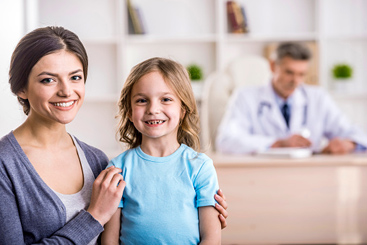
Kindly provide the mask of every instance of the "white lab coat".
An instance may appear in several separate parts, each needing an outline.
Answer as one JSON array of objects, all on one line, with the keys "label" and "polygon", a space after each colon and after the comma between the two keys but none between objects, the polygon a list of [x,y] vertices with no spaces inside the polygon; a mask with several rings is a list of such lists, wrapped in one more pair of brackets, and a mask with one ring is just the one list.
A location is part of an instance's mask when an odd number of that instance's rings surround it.
[{"label": "white lab coat", "polygon": [[220,152],[229,153],[249,153],[267,149],[277,140],[282,138],[286,138],[293,134],[300,134],[303,128],[307,128],[311,134],[309,138],[312,143],[312,151],[317,152],[322,150],[322,143],[327,139],[331,139],[335,137],[351,140],[365,147],[367,146],[367,136],[357,128],[350,123],[347,119],[340,111],[327,93],[321,88],[317,86],[302,85],[295,90],[293,94],[293,103],[291,109],[291,116],[288,130],[286,123],[278,105],[275,99],[275,95],[271,83],[265,86],[250,88],[241,88],[234,93],[230,100],[226,111],[219,127],[216,142],[216,150]]}]

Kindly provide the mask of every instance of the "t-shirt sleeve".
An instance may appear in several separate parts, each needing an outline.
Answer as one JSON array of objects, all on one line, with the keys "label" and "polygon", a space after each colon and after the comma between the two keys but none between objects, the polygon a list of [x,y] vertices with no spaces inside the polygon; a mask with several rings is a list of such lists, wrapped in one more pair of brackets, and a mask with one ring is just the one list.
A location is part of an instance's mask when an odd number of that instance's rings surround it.
[{"label": "t-shirt sleeve", "polygon": [[209,160],[205,161],[198,172],[198,173],[194,181],[194,185],[196,193],[196,207],[210,206],[214,206],[215,205],[215,201],[214,196],[217,192],[219,188],[218,184],[217,175],[214,167],[213,162],[210,158]]}]

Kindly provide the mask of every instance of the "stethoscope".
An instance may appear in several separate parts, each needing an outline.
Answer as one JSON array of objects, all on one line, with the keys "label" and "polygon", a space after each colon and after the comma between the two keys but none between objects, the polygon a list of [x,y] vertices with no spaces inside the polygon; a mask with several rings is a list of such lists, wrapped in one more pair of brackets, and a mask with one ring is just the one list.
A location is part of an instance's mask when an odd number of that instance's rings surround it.
[{"label": "stethoscope", "polygon": [[[303,108],[303,114],[302,127],[306,127],[308,114],[308,97],[304,88],[302,87],[301,86],[301,90],[306,100],[306,102]],[[270,102],[266,101],[261,101],[258,107],[258,112],[257,110],[258,118],[260,118],[263,114],[264,107],[269,109],[270,110],[272,109],[272,105]]]}]

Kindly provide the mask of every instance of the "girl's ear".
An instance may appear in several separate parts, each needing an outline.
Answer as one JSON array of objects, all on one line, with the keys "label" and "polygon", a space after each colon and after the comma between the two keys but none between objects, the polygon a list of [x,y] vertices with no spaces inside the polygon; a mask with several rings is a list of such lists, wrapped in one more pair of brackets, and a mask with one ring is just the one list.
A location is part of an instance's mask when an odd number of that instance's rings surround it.
[{"label": "girl's ear", "polygon": [[181,121],[183,119],[186,113],[186,111],[182,106],[181,111]]}]

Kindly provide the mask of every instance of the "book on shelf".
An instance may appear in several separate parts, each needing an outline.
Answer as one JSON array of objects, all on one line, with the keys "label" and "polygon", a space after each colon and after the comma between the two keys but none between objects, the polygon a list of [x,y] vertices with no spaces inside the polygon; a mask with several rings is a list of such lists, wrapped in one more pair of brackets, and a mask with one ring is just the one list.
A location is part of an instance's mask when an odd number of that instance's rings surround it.
[{"label": "book on shelf", "polygon": [[248,26],[248,22],[244,7],[235,1],[230,0],[226,2],[227,10],[227,17],[228,29],[230,33],[245,33],[249,32]]},{"label": "book on shelf", "polygon": [[142,14],[139,8],[132,5],[131,0],[127,0],[128,20],[128,28],[129,34],[145,34],[146,32],[145,28],[143,23]]}]

